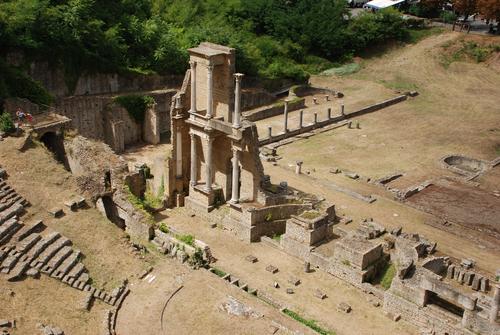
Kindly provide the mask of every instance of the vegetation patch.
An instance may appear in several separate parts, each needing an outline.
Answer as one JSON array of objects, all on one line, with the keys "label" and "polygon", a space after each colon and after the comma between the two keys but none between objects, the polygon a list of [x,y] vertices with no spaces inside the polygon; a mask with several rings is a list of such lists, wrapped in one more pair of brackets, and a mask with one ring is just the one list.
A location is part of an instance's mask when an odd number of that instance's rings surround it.
[{"label": "vegetation patch", "polygon": [[396,268],[394,264],[390,262],[386,262],[384,266],[378,273],[373,282],[373,284],[380,284],[382,288],[386,290],[390,288],[393,279],[396,273]]},{"label": "vegetation patch", "polygon": [[227,274],[227,273],[222,270],[215,267],[212,268],[213,273],[222,278],[223,277]]},{"label": "vegetation patch", "polygon": [[321,214],[317,211],[305,211],[299,216],[305,219],[312,220],[318,218]]},{"label": "vegetation patch", "polygon": [[321,327],[317,324],[317,321],[309,319],[306,319],[293,311],[285,308],[284,310],[283,308],[283,313],[287,315],[297,321],[312,329],[313,330],[322,335],[335,335],[335,332],[328,330],[325,329]]},{"label": "vegetation patch", "polygon": [[161,223],[159,226],[159,230],[164,233],[168,234],[170,232],[169,228],[165,223]]},{"label": "vegetation patch", "polygon": [[195,241],[195,236],[194,236],[190,234],[184,234],[180,235],[178,235],[174,236],[180,241],[190,246],[194,247]]},{"label": "vegetation patch", "polygon": [[345,76],[353,74],[357,72],[362,68],[361,64],[353,62],[352,63],[348,63],[341,66],[332,68],[322,72],[321,75],[330,75]]},{"label": "vegetation patch", "polygon": [[141,123],[144,121],[144,117],[147,110],[149,108],[155,103],[154,99],[152,97],[143,95],[124,95],[122,96],[117,96],[114,100],[117,104],[126,109],[131,118],[135,120],[137,123]]},{"label": "vegetation patch", "polygon": [[283,234],[273,234],[272,239],[279,243],[280,243],[282,235]]},{"label": "vegetation patch", "polygon": [[500,44],[480,44],[476,42],[472,41],[466,41],[462,39],[455,43],[451,42],[443,44],[442,47],[444,51],[442,56],[441,63],[445,68],[449,67],[451,63],[461,61],[470,61],[474,62],[479,63],[486,61],[493,53],[500,52]]},{"label": "vegetation patch", "polygon": [[14,123],[13,123],[11,115],[7,112],[3,112],[5,113],[0,114],[0,131],[6,132],[6,133],[10,132],[14,130]]}]

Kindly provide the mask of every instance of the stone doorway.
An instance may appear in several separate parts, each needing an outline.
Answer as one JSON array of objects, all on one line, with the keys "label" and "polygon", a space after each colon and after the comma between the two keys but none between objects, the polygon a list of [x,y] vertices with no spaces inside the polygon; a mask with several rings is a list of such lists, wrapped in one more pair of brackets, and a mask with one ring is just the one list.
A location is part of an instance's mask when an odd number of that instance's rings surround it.
[{"label": "stone doorway", "polygon": [[59,162],[63,164],[66,170],[70,171],[70,170],[64,146],[64,142],[63,135],[55,132],[45,132],[40,138],[40,140],[44,145],[53,155],[55,159]]}]

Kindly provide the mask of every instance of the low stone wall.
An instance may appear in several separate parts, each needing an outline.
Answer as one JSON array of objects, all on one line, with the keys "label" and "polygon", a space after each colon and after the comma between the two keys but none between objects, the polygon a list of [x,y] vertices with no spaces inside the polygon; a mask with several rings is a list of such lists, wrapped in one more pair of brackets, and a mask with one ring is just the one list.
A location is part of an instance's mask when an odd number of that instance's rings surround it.
[{"label": "low stone wall", "polygon": [[[279,102],[274,105],[270,107],[269,106],[259,109],[247,112],[243,112],[243,116],[248,120],[253,122],[264,119],[283,114],[284,107],[284,103]],[[289,102],[288,107],[289,112],[297,110],[305,107],[305,98],[299,98]]]},{"label": "low stone wall", "polygon": [[241,109],[244,111],[266,105],[270,104],[276,100],[276,96],[262,89],[252,89],[243,89],[241,97]]},{"label": "low stone wall", "polygon": [[310,132],[315,129],[320,128],[345,120],[358,116],[373,112],[387,107],[405,100],[407,99],[407,95],[402,95],[397,97],[390,99],[384,101],[373,105],[368,106],[357,111],[342,115],[337,115],[324,120],[318,120],[317,122],[308,124],[298,128],[289,130],[285,133],[286,132],[281,132],[275,135],[268,136],[259,140],[259,144],[262,146],[268,144],[276,142],[292,137],[296,136],[301,134]]}]

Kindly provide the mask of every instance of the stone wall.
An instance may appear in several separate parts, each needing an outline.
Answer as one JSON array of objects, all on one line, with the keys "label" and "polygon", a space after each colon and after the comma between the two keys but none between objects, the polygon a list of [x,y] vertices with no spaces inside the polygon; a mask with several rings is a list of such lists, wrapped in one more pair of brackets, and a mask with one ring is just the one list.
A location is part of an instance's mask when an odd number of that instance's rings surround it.
[{"label": "stone wall", "polygon": [[48,90],[50,94],[56,97],[63,97],[73,95],[89,95],[144,91],[150,91],[155,89],[168,87],[169,88],[179,87],[182,81],[182,76],[176,75],[169,75],[165,76],[155,75],[142,75],[138,74],[122,75],[110,73],[105,73],[83,74],[79,77],[73,90],[67,87],[63,69],[59,67],[52,67],[46,62],[34,62],[30,66],[27,72],[34,80],[39,82]]},{"label": "stone wall", "polygon": [[[243,115],[246,119],[253,122],[264,119],[283,114],[284,112],[284,102],[279,102],[269,107],[269,106],[250,111],[244,112]],[[298,98],[289,102],[288,107],[289,112],[304,108],[305,108],[305,98]]]},{"label": "stone wall", "polygon": [[369,113],[382,109],[394,104],[398,103],[407,99],[407,95],[402,95],[397,97],[383,101],[383,102],[368,106],[357,111],[343,115],[339,115],[333,116],[328,119],[323,120],[319,120],[315,123],[305,124],[300,128],[293,129],[289,129],[286,133],[282,131],[274,134],[270,137],[266,134],[264,138],[259,139],[259,143],[261,146],[272,143],[280,141],[284,139],[296,136],[300,134],[306,133],[318,128],[324,127],[340,121],[346,120],[351,118]]}]

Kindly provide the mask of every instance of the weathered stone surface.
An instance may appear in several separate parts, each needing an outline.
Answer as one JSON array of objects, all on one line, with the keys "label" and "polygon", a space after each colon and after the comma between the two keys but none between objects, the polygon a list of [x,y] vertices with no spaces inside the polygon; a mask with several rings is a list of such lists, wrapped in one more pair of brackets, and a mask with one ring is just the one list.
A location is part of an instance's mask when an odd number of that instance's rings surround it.
[{"label": "weathered stone surface", "polygon": [[293,285],[296,286],[298,286],[301,282],[299,278],[292,276],[290,278],[289,276],[288,282]]},{"label": "weathered stone surface", "polygon": [[346,313],[350,313],[352,309],[350,305],[344,302],[342,302],[338,304],[337,307],[338,310]]},{"label": "weathered stone surface", "polygon": [[251,263],[256,263],[258,260],[258,258],[252,255],[249,255],[245,257],[245,260]]},{"label": "weathered stone surface", "polygon": [[51,208],[48,212],[50,214],[55,218],[59,218],[63,216],[64,215],[64,211],[61,208],[57,207],[53,207],[55,208]]},{"label": "weathered stone surface", "polygon": [[326,298],[328,296],[325,293],[318,289],[316,289],[314,293],[314,296],[322,300]]},{"label": "weathered stone surface", "polygon": [[272,265],[268,265],[266,268],[266,271],[270,272],[274,274],[278,272],[279,270],[278,268]]}]

